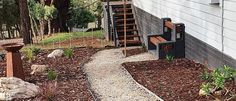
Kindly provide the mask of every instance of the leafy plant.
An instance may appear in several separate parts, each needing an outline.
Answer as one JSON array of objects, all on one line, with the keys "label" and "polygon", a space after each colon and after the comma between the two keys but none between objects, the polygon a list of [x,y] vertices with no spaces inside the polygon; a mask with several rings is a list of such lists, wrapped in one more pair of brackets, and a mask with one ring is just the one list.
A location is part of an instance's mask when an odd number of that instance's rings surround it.
[{"label": "leafy plant", "polygon": [[[201,93],[206,96],[210,95],[211,96],[215,98],[217,100],[222,99],[226,100],[224,99],[230,99],[235,98],[236,94],[231,91],[225,87],[225,83],[229,80],[235,77],[236,76],[235,73],[236,75],[236,70],[230,67],[225,65],[223,68],[218,68],[213,71],[210,73],[209,73],[205,71],[204,70],[202,78],[205,80],[207,80],[207,83],[203,83],[200,89],[200,91],[204,91]],[[220,93],[220,97],[218,96],[214,96],[218,94],[218,92],[222,92],[223,91],[227,92],[224,94]]]},{"label": "leafy plant", "polygon": [[50,81],[55,80],[56,80],[57,76],[57,75],[56,71],[52,70],[49,70],[47,76],[48,80],[52,80]]},{"label": "leafy plant", "polygon": [[71,58],[73,55],[73,49],[71,48],[67,48],[64,50],[64,54],[67,58]]},{"label": "leafy plant", "polygon": [[29,48],[27,48],[24,52],[24,53],[26,57],[29,61],[30,62],[34,59],[34,55],[33,51]]},{"label": "leafy plant", "polygon": [[146,45],[143,43],[142,44],[142,49],[145,51],[147,51]]},{"label": "leafy plant", "polygon": [[207,81],[211,81],[212,79],[211,73],[208,72],[208,70],[204,70],[204,72],[203,72],[201,77],[202,79]]},{"label": "leafy plant", "polygon": [[166,55],[166,60],[170,62],[172,62],[174,60],[174,56],[170,55]]},{"label": "leafy plant", "polygon": [[32,50],[33,54],[34,55],[38,55],[40,53],[41,49],[34,46],[33,46],[28,49]]},{"label": "leafy plant", "polygon": [[57,82],[56,81],[54,82],[50,82],[46,83],[42,86],[40,91],[41,97],[41,99],[40,100],[53,101],[53,98],[55,98],[57,90]]}]

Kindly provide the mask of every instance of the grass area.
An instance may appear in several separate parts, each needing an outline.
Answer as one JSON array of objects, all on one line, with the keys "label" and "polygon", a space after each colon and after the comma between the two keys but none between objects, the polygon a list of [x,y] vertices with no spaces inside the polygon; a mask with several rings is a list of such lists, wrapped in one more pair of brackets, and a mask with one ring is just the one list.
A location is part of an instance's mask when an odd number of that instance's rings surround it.
[{"label": "grass area", "polygon": [[82,33],[84,32],[79,32],[65,33],[61,33],[55,34],[52,36],[42,40],[40,43],[45,45],[50,44],[54,42],[66,41],[67,40],[79,38],[84,37],[92,37],[92,36],[96,38],[101,38],[105,36],[103,35],[102,31],[95,31],[93,32],[86,32]]}]

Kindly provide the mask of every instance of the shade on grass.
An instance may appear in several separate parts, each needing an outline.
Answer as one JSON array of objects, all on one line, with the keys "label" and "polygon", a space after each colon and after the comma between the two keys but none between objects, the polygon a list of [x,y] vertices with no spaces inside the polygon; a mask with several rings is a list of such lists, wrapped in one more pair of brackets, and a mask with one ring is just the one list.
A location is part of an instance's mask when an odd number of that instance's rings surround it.
[{"label": "shade on grass", "polygon": [[89,37],[102,38],[103,36],[103,35],[102,31],[96,31],[92,32],[84,32],[84,35],[83,32],[79,32],[65,33],[61,33],[55,34],[52,36],[42,40],[41,44],[47,45],[48,44],[55,42],[65,41],[67,40],[79,38],[84,37]]}]

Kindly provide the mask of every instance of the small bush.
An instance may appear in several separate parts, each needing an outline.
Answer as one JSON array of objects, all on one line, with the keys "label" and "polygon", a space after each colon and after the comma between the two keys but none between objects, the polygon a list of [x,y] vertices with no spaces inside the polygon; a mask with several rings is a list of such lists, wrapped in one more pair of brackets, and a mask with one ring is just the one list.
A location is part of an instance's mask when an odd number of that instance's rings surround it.
[{"label": "small bush", "polygon": [[73,54],[73,49],[71,48],[66,48],[64,51],[64,55],[68,58],[72,58]]},{"label": "small bush", "polygon": [[34,55],[33,51],[29,48],[27,48],[24,52],[24,53],[26,57],[29,61],[30,62],[34,59]]},{"label": "small bush", "polygon": [[202,79],[207,81],[211,81],[212,79],[211,73],[207,70],[204,70],[201,76]]},{"label": "small bush", "polygon": [[50,82],[43,84],[43,85],[40,90],[41,99],[39,99],[39,101],[41,100],[45,101],[43,100],[49,101],[53,101],[53,100],[55,97],[57,93],[56,94],[57,90],[57,82]]},{"label": "small bush", "polygon": [[[222,101],[228,101],[227,99],[235,98],[233,99],[235,100],[236,95],[226,87],[225,86],[226,82],[231,79],[233,79],[236,75],[236,70],[228,66],[224,66],[223,68],[218,68],[210,73],[206,73],[205,70],[203,74],[205,75],[204,77],[207,81],[203,83],[200,89],[201,92],[202,90],[202,95],[208,96],[209,95],[213,97],[217,100],[220,99],[225,99]],[[225,94],[221,94],[219,97],[219,95],[215,96],[218,92],[225,92]]]},{"label": "small bush", "polygon": [[38,55],[40,53],[41,49],[33,46],[33,47],[28,48],[31,50],[32,50],[32,51],[34,55]]},{"label": "small bush", "polygon": [[174,56],[170,55],[166,55],[166,60],[170,62],[172,62],[174,60]]},{"label": "small bush", "polygon": [[50,81],[55,80],[56,80],[57,76],[57,75],[56,71],[52,70],[49,70],[47,76],[48,80],[52,80]]}]

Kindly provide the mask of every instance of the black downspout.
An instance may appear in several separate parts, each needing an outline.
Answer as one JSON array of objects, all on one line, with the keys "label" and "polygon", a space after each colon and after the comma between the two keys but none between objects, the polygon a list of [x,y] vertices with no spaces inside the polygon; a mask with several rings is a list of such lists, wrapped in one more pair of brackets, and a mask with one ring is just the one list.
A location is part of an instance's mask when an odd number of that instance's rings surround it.
[{"label": "black downspout", "polygon": [[111,23],[110,10],[110,0],[106,0],[107,2],[107,10],[108,24],[108,30],[109,40],[112,40],[111,29]]}]

